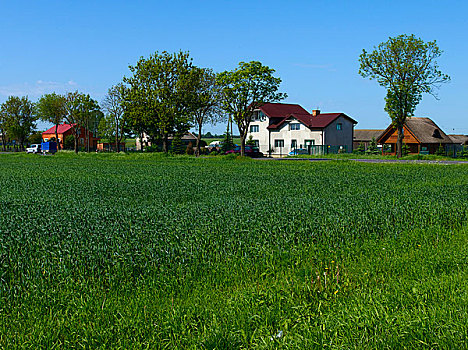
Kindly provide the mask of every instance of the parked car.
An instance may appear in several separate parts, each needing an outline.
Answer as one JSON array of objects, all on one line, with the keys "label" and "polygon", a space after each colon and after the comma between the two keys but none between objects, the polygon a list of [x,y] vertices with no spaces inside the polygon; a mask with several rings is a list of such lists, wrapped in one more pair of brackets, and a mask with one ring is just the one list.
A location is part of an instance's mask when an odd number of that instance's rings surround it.
[{"label": "parked car", "polygon": [[308,150],[307,149],[303,149],[299,148],[300,149],[296,149],[288,153],[288,155],[299,155],[308,154]]},{"label": "parked car", "polygon": [[26,150],[27,153],[32,153],[34,154],[41,153],[41,144],[31,144]]},{"label": "parked car", "polygon": [[[263,157],[263,153],[259,151],[258,147],[248,146],[246,144],[245,149],[245,155],[254,158]],[[235,148],[226,152],[226,154],[240,154],[241,152],[241,146],[236,146]]]}]

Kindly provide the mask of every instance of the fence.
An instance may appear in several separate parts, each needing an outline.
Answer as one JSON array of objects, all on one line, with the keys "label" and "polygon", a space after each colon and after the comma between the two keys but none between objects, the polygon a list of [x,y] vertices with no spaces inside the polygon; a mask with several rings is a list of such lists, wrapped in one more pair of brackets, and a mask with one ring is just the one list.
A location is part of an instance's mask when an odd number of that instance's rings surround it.
[{"label": "fence", "polygon": [[309,155],[318,155],[333,154],[348,153],[348,147],[345,145],[338,146],[334,145],[308,145],[307,147],[307,151]]}]

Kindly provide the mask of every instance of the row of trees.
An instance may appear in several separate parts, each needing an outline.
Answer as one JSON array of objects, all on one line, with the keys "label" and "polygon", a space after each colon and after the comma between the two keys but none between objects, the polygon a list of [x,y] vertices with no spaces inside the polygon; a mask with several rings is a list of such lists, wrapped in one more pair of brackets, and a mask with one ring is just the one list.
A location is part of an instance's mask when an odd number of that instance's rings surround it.
[{"label": "row of trees", "polygon": [[182,135],[191,127],[196,127],[198,136],[196,146],[196,155],[200,154],[200,142],[203,125],[225,121],[233,121],[238,125],[241,141],[241,153],[244,154],[247,133],[254,110],[265,103],[279,101],[287,96],[278,92],[281,79],[273,76],[274,70],[257,61],[247,62],[240,62],[236,69],[215,74],[212,69],[194,66],[187,52],[170,53],[166,52],[156,53],[147,58],[141,58],[135,66],[130,66],[131,76],[124,78],[121,87],[122,94],[123,118],[128,127],[138,135],[146,134],[153,143],[161,144],[163,152],[168,152],[168,136],[173,135]]},{"label": "row of trees", "polygon": [[17,139],[23,149],[27,136],[34,130],[36,121],[40,119],[54,124],[58,141],[57,129],[59,124],[64,122],[72,125],[72,131],[75,141],[75,151],[78,152],[78,141],[80,126],[89,131],[91,126],[99,124],[100,136],[114,142],[118,152],[120,144],[128,134],[133,134],[143,140],[145,135],[153,144],[160,145],[164,152],[169,152],[169,137],[179,138],[193,127],[197,129],[196,155],[200,155],[200,141],[204,125],[227,121],[234,122],[238,125],[241,141],[241,151],[244,155],[246,139],[253,111],[264,103],[279,101],[287,96],[278,92],[281,79],[273,76],[274,70],[257,61],[241,62],[235,70],[216,73],[211,69],[194,66],[188,53],[183,51],[177,53],[157,52],[147,58],[142,58],[133,66],[129,66],[131,75],[123,78],[122,82],[110,88],[107,95],[100,105],[88,95],[77,92],[60,95],[55,93],[43,95],[35,104],[26,97],[10,97],[1,107],[0,129],[4,138]]},{"label": "row of trees", "polygon": [[[103,116],[99,104],[88,95],[76,91],[63,95],[53,93],[43,95],[35,104],[27,97],[21,97],[11,96],[0,106],[0,130],[2,138],[3,148],[4,150],[6,139],[15,140],[23,151],[28,137],[33,134],[38,120],[49,122],[55,125],[55,130],[56,140],[58,140],[57,129],[59,124],[64,122],[70,124],[72,128],[72,134],[74,138],[74,148],[77,153],[78,149],[79,127],[84,126],[87,130],[91,129],[92,125],[97,125]],[[89,140],[89,132],[85,137]],[[88,146],[89,152],[89,142],[87,142]]]},{"label": "row of trees", "polygon": [[[228,129],[234,120],[237,125],[241,140],[241,155],[245,152],[246,137],[254,110],[265,103],[280,101],[287,95],[278,91],[281,79],[274,76],[274,70],[257,61],[241,62],[235,70],[214,73],[211,69],[194,66],[188,52],[169,53],[164,51],[139,59],[135,66],[129,66],[131,74],[120,83],[110,88],[101,106],[89,96],[78,92],[69,93],[65,95],[49,94],[42,96],[35,105],[26,97],[11,97],[1,106],[0,131],[5,140],[5,134],[18,140],[22,147],[27,136],[34,129],[37,118],[56,124],[63,122],[72,124],[76,152],[78,148],[78,130],[83,125],[88,131],[92,124],[99,121],[101,136],[115,142],[118,152],[121,141],[129,134],[138,135],[142,141],[145,134],[153,144],[161,145],[163,152],[169,152],[169,136],[179,138],[193,126],[198,130],[196,154],[200,154],[200,141],[203,126],[228,120]],[[381,44],[370,53],[364,50],[360,57],[360,75],[375,80],[387,89],[385,108],[398,132],[397,153],[402,156],[403,125],[413,114],[424,93],[435,95],[435,88],[451,79],[439,70],[436,60],[442,53],[435,41],[426,43],[414,36],[401,35]],[[101,107],[106,114],[101,113]]]}]

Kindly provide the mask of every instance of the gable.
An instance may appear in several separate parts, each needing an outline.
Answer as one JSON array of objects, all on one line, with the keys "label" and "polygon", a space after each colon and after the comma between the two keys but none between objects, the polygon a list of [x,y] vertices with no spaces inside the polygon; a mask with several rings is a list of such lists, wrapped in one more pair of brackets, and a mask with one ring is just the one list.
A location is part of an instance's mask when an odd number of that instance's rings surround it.
[{"label": "gable", "polygon": [[[403,128],[404,134],[403,143],[435,144],[441,144],[452,143],[452,140],[429,118],[413,117],[407,120]],[[397,129],[390,125],[384,132],[377,141],[380,143],[396,143],[398,134]]]}]

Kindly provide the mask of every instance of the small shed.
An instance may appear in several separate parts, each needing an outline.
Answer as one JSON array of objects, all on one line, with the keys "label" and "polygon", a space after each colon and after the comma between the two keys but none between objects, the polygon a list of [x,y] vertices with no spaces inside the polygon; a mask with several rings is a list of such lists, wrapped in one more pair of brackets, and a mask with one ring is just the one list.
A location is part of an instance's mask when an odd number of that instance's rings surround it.
[{"label": "small shed", "polygon": [[356,129],[354,130],[353,141],[353,149],[357,149],[361,144],[364,145],[364,149],[367,150],[372,139],[378,140],[381,135],[385,130],[381,129]]}]

